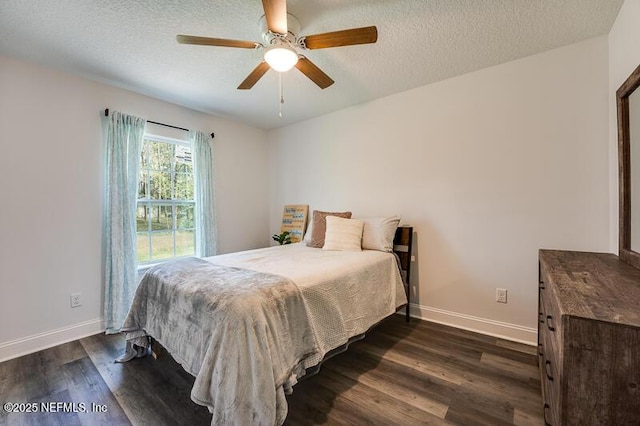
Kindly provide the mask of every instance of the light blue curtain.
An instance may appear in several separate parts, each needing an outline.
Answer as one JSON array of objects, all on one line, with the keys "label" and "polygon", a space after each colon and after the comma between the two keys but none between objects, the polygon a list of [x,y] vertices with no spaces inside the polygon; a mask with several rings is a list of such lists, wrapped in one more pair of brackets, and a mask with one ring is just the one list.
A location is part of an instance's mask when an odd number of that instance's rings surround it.
[{"label": "light blue curtain", "polygon": [[212,141],[209,136],[199,131],[190,131],[189,136],[193,157],[194,172],[195,208],[196,236],[195,235],[196,255],[202,257],[215,255],[217,251],[216,243],[217,239],[216,230],[215,202],[214,197],[214,181],[213,162],[214,158]]},{"label": "light blue curtain", "polygon": [[105,129],[105,183],[103,229],[103,243],[105,294],[104,301],[104,319],[107,333],[116,333],[120,330],[132,301],[137,285],[136,222],[136,211],[138,184],[138,172],[146,120],[111,110]]}]

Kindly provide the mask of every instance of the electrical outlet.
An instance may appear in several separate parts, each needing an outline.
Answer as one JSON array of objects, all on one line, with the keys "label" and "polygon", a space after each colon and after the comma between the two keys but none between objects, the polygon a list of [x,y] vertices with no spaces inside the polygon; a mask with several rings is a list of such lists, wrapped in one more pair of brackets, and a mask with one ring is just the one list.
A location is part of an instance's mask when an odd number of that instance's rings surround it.
[{"label": "electrical outlet", "polygon": [[73,308],[78,307],[82,305],[81,298],[81,294],[79,293],[75,293],[70,295],[71,307]]},{"label": "electrical outlet", "polygon": [[507,289],[496,288],[496,302],[503,303],[507,303]]},{"label": "electrical outlet", "polygon": [[410,260],[412,261],[410,262],[415,262],[416,260],[415,256],[413,255],[412,255]]}]

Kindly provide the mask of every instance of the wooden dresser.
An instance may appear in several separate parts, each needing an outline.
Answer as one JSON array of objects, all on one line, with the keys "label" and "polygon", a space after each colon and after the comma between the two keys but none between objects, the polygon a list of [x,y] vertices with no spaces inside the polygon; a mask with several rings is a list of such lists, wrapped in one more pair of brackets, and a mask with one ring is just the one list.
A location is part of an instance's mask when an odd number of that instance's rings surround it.
[{"label": "wooden dresser", "polygon": [[618,256],[611,254],[539,250],[539,301],[538,350],[544,408],[545,423],[551,425],[640,425],[640,271],[620,261]]}]

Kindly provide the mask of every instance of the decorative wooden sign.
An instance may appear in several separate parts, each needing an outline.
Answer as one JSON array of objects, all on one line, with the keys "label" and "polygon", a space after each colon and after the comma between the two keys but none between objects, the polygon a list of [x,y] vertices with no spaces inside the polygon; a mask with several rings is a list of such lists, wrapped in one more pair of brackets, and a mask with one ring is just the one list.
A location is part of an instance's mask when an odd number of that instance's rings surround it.
[{"label": "decorative wooden sign", "polygon": [[288,231],[290,234],[291,242],[293,243],[302,241],[307,222],[308,210],[308,205],[284,205],[283,216],[281,228],[281,232]]}]

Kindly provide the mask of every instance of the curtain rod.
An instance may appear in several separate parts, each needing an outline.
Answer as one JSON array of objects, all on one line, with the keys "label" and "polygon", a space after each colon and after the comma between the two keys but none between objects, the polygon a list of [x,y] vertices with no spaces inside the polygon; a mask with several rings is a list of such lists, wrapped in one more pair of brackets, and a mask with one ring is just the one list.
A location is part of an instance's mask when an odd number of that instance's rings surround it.
[{"label": "curtain rod", "polygon": [[[189,129],[184,128],[167,124],[149,120],[146,120],[146,122],[171,128],[184,131],[189,131]],[[109,114],[109,110],[107,107],[104,112],[106,118]],[[215,133],[211,133],[211,138],[215,137]]]}]

